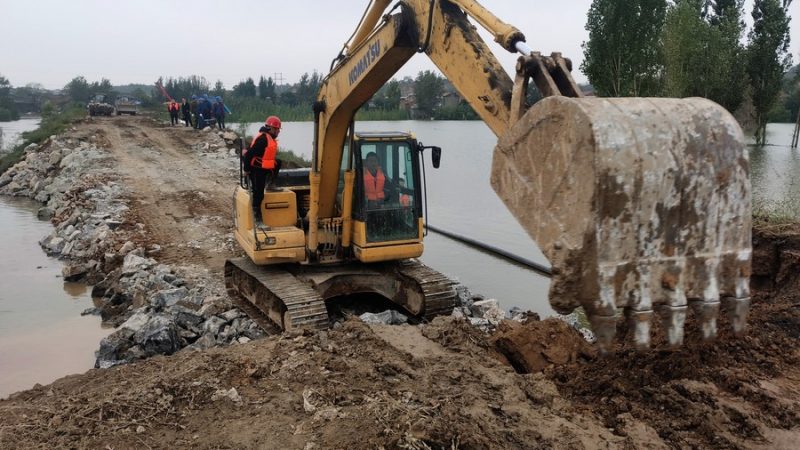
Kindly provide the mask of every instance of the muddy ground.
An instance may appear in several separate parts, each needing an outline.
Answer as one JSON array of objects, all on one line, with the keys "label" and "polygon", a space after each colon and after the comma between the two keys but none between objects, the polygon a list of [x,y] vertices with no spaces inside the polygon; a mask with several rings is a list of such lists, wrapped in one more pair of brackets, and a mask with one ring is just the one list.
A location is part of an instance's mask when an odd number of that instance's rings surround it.
[{"label": "muddy ground", "polygon": [[[753,305],[746,336],[737,339],[729,333],[725,318],[720,321],[720,337],[713,343],[702,343],[690,315],[686,346],[673,352],[662,347],[639,354],[621,343],[608,355],[599,355],[574,329],[557,320],[505,322],[493,336],[486,335],[459,319],[443,318],[422,326],[370,326],[353,319],[338,329],[317,333],[289,333],[245,343],[199,351],[186,350],[108,369],[97,369],[25,391],[0,402],[0,448],[416,448],[492,449],[497,448],[797,448],[800,426],[800,226],[759,228],[754,237]],[[221,260],[237,252],[227,244],[230,196],[235,173],[228,161],[193,151],[201,138],[189,130],[166,128],[145,118],[104,118],[77,125],[74,133],[101,136],[111,160],[117,164],[133,200],[132,212],[143,225],[142,246],[162,248],[153,258],[206,270],[212,279],[220,275]],[[149,149],[154,148],[160,148],[156,159]]]}]

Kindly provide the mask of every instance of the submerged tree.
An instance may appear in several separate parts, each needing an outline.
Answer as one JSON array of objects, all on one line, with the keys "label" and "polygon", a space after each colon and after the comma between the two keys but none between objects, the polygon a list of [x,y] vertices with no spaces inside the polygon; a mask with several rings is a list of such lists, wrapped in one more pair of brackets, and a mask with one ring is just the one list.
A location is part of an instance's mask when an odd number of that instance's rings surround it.
[{"label": "submerged tree", "polygon": [[593,0],[588,14],[586,28],[589,33],[589,40],[583,43],[584,59],[580,69],[586,74],[599,96],[647,96],[658,95],[661,90],[661,76],[663,69],[659,52],[660,48],[660,39],[666,11],[666,0]]},{"label": "submerged tree", "polygon": [[743,0],[722,0],[714,2],[707,0],[677,0],[667,11],[663,35],[664,77],[664,87],[666,95],[677,97],[700,96],[716,101],[733,113],[743,101],[746,76],[741,61],[744,49],[740,42],[745,27],[741,20]]},{"label": "submerged tree", "polygon": [[777,100],[781,87],[782,77],[791,65],[791,55],[787,54],[790,41],[788,8],[792,0],[755,0],[752,11],[753,27],[749,35],[749,41],[747,51],[747,72],[749,76],[756,126],[755,135],[756,143],[762,145],[766,143],[766,129],[768,114]]}]

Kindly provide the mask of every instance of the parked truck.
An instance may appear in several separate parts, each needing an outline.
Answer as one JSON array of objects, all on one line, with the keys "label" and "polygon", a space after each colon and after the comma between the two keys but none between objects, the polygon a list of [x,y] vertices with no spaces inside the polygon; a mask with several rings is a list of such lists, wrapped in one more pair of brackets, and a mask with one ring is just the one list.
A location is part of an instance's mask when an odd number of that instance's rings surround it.
[{"label": "parked truck", "polygon": [[136,115],[138,111],[138,106],[140,102],[134,98],[128,97],[118,97],[115,102],[116,114],[117,116],[124,114]]}]

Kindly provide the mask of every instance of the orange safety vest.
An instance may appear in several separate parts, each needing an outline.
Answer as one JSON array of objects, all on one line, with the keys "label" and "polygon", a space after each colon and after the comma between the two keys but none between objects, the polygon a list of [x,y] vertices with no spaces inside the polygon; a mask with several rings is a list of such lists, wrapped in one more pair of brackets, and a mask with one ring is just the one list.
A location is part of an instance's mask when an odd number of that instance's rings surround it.
[{"label": "orange safety vest", "polygon": [[364,183],[367,200],[374,201],[379,200],[383,200],[385,196],[383,190],[385,182],[385,177],[381,169],[379,167],[375,176],[374,176],[366,169],[364,173]]},{"label": "orange safety vest", "polygon": [[263,169],[273,169],[275,168],[278,146],[277,142],[267,133],[260,133],[254,137],[250,145],[250,149],[252,149],[258,137],[262,135],[266,136],[267,144],[263,157],[254,156],[251,161],[251,166],[256,167],[260,167]]}]

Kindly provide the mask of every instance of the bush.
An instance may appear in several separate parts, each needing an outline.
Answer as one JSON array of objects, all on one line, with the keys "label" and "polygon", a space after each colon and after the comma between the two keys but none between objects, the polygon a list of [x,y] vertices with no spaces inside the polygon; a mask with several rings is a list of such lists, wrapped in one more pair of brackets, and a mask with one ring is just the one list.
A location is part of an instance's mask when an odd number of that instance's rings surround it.
[{"label": "bush", "polygon": [[12,111],[5,108],[0,107],[0,122],[18,120],[19,116],[17,112],[16,111]]}]

